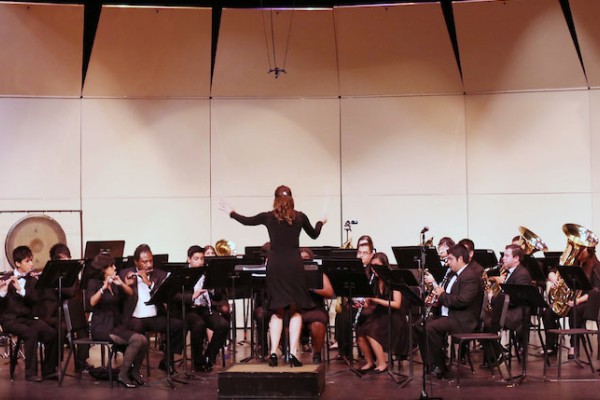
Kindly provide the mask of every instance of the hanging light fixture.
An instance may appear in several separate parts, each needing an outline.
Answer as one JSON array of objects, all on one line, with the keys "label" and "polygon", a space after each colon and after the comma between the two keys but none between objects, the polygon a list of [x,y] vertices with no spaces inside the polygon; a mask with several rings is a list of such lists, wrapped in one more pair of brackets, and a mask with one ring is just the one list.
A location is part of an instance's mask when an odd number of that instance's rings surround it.
[{"label": "hanging light fixture", "polygon": [[[294,14],[294,5],[292,5],[287,33],[287,37],[283,38],[281,36],[279,42],[285,41],[284,53],[282,58],[278,53],[276,47],[275,18],[279,15],[281,15],[279,10],[269,9],[262,9],[262,19],[269,67],[268,74],[274,73],[275,79],[278,79],[282,73],[287,73],[286,69],[286,65],[289,46]],[[265,17],[266,13],[269,21]]]}]

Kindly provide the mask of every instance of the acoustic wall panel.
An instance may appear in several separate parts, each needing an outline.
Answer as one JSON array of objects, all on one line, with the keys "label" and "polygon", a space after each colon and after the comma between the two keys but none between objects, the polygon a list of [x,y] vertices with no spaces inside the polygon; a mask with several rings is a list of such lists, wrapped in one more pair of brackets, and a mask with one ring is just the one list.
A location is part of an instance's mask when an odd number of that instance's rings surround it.
[{"label": "acoustic wall panel", "polygon": [[424,226],[428,226],[427,238],[433,236],[435,245],[443,236],[450,236],[456,240],[467,236],[467,208],[466,195],[441,195],[435,196],[411,195],[392,195],[388,196],[365,193],[365,196],[349,195],[343,197],[343,221],[350,219],[357,220],[358,224],[353,227],[353,242],[354,246],[361,235],[368,234],[373,238],[376,249],[387,254],[391,262],[395,262],[391,248],[393,246],[403,246],[418,245],[420,240],[420,232]]},{"label": "acoustic wall panel", "polygon": [[600,193],[600,159],[598,155],[600,154],[600,90],[588,90],[589,102],[590,134],[590,140],[591,146],[589,150],[591,154],[591,168],[592,188],[593,192]]},{"label": "acoustic wall panel", "polygon": [[397,195],[408,194],[429,195],[466,193],[464,100],[463,96],[426,96],[420,97],[359,98],[342,99],[342,195]]},{"label": "acoustic wall panel", "polygon": [[554,92],[520,93],[466,96],[467,155],[469,194],[533,193],[587,193],[591,191],[589,107],[587,91],[562,91]]},{"label": "acoustic wall panel", "polygon": [[82,107],[82,198],[169,198],[210,197],[209,100],[93,99],[84,99]]},{"label": "acoustic wall panel", "polygon": [[[246,246],[260,246],[270,240],[265,226],[243,226],[219,209],[219,201],[222,200],[230,203],[234,210],[243,215],[250,216],[263,212],[272,210],[273,202],[273,190],[260,197],[247,197],[242,195],[233,197],[214,198],[212,206],[212,243],[214,244],[217,240],[224,239],[234,242],[238,254],[243,253]],[[313,226],[324,217],[328,218],[318,239],[313,241],[304,231],[300,237],[300,246],[341,246],[340,197],[338,196],[307,196],[303,190],[292,188],[296,209],[305,213]]]},{"label": "acoustic wall panel", "polygon": [[83,5],[65,5],[0,3],[0,61],[0,95],[19,96],[46,96],[79,97],[81,89],[83,38]]},{"label": "acoustic wall panel", "polygon": [[97,199],[91,198],[83,199],[84,220],[83,231],[84,241],[97,240],[125,240],[125,255],[132,255],[138,244],[147,243],[155,254],[168,253],[170,261],[181,262],[186,260],[187,250],[193,244],[204,245],[210,243],[210,198],[141,198],[109,198]]},{"label": "acoustic wall panel", "polygon": [[418,94],[462,93],[463,89],[458,67],[440,4],[408,4],[387,6],[335,8],[335,22],[340,70],[340,91],[342,96],[363,95]]},{"label": "acoustic wall panel", "polygon": [[[222,13],[212,88],[212,97],[292,97],[335,96],[339,95],[333,14],[332,10],[296,10],[224,9]],[[281,73],[278,79],[274,73],[268,72],[275,67],[285,68],[285,73]]]},{"label": "acoustic wall panel", "polygon": [[213,197],[245,197],[266,196],[270,199],[278,185],[285,184],[291,187],[293,194],[324,197],[340,195],[339,103],[337,99],[276,99],[246,100],[222,99],[211,101],[211,184]]},{"label": "acoustic wall panel", "polygon": [[85,97],[208,97],[210,93],[211,47],[212,14],[210,9],[198,8],[167,8],[123,7],[103,6],[99,22],[87,74],[83,93]]},{"label": "acoustic wall panel", "polygon": [[525,226],[540,236],[548,246],[551,251],[563,251],[566,246],[566,237],[562,231],[562,225],[566,223],[576,223],[591,228],[592,218],[592,195],[588,193],[558,194],[515,194],[506,193],[490,195],[469,195],[469,235],[475,241],[476,247],[485,248],[492,248],[498,251],[503,250],[506,245],[511,243],[511,239],[519,234],[518,230],[519,226]]},{"label": "acoustic wall panel", "polygon": [[570,0],[569,4],[572,13],[578,40],[584,65],[589,87],[600,87],[600,26],[597,22],[600,18],[600,2],[585,0]]},{"label": "acoustic wall panel", "polygon": [[464,82],[466,92],[515,91],[543,89],[572,88],[585,88],[587,84],[566,22],[558,0],[509,0],[499,1],[453,2],[453,7]]},{"label": "acoustic wall panel", "polygon": [[0,103],[0,118],[2,125],[0,137],[0,209],[8,210],[47,209],[79,209],[80,183],[80,107],[78,99],[61,99],[1,98]]}]

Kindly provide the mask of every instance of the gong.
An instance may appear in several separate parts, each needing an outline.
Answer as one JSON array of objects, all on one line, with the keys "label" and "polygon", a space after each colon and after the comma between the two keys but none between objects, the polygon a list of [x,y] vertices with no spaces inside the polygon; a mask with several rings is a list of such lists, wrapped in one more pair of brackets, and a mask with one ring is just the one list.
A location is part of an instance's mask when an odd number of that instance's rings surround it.
[{"label": "gong", "polygon": [[66,236],[64,231],[58,222],[49,216],[40,214],[30,214],[16,222],[10,229],[7,235],[5,243],[5,248],[6,256],[11,266],[14,266],[12,255],[13,250],[17,247],[23,245],[27,246],[32,250],[33,256],[34,269],[39,271],[43,269],[50,257],[49,252],[51,247],[58,243],[62,243],[66,244]]}]

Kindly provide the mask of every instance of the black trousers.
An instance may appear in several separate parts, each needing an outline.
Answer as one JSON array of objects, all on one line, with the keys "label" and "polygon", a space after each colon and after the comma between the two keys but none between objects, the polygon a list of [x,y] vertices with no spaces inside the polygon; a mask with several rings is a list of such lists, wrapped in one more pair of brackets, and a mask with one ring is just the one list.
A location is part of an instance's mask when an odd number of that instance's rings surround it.
[{"label": "black trousers", "polygon": [[[229,331],[229,321],[219,313],[214,310],[210,314],[207,308],[194,308],[186,313],[186,322],[191,335],[191,344],[195,367],[201,366],[207,357],[211,363],[214,363],[216,357],[221,347],[225,344]],[[213,335],[211,340],[207,346],[206,351],[203,355],[203,347],[207,329],[213,330]]]},{"label": "black trousers", "polygon": [[[125,326],[130,329],[138,333],[144,334],[147,332],[153,332],[167,333],[167,320],[166,316],[158,315],[154,317],[142,318],[131,317]],[[183,348],[183,323],[181,320],[174,318],[170,318],[170,322],[169,329],[170,333],[169,337],[170,341],[171,363],[173,358],[173,354],[178,354],[182,352]],[[166,353],[162,361],[166,363]]]},{"label": "black trousers", "polygon": [[25,363],[25,373],[26,377],[37,376],[38,366],[37,345],[39,341],[44,344],[44,360],[42,366],[42,375],[45,376],[55,373],[58,365],[57,344],[57,331],[45,322],[40,320],[25,318],[16,318],[2,321],[2,326],[4,331],[11,334],[17,335],[24,343]]},{"label": "black trousers", "polygon": [[[555,313],[550,306],[543,312],[543,320],[546,333],[546,347],[549,349],[557,349],[557,335],[547,332],[548,329],[560,329],[560,319],[563,318]],[[586,309],[587,303],[577,305],[575,314],[575,308],[571,308],[568,315],[569,321],[569,326],[572,328],[579,328],[583,327],[585,323],[584,316]],[[571,341],[570,339],[571,346],[575,346],[575,336],[571,336]]]},{"label": "black trousers", "polygon": [[421,353],[424,363],[430,367],[430,372],[436,366],[442,369],[447,369],[446,364],[444,351],[447,338],[447,334],[462,332],[460,325],[455,320],[448,317],[438,317],[438,318],[427,320],[426,324],[427,340],[423,329],[417,329],[415,330]]}]

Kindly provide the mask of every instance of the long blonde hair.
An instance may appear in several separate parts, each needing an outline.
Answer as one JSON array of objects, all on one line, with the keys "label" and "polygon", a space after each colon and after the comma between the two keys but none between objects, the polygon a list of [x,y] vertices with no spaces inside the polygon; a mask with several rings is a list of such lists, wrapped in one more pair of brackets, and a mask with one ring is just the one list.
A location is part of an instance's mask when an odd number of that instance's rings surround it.
[{"label": "long blonde hair", "polygon": [[275,191],[275,196],[273,206],[273,213],[277,220],[282,221],[286,221],[290,225],[292,224],[297,212],[294,208],[294,201],[292,195],[291,189],[284,185],[280,185]]}]

